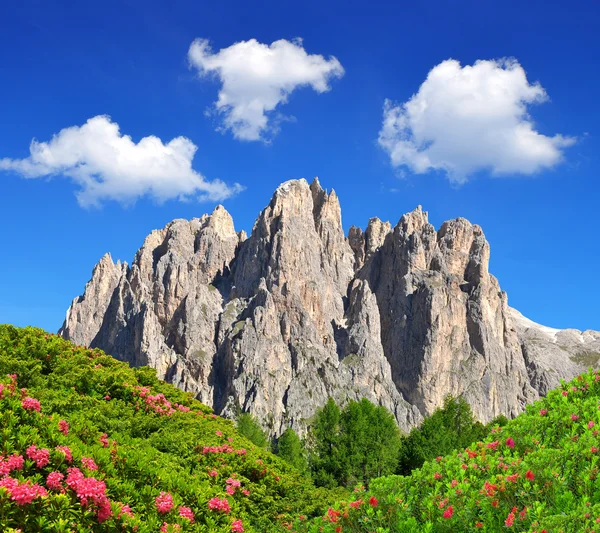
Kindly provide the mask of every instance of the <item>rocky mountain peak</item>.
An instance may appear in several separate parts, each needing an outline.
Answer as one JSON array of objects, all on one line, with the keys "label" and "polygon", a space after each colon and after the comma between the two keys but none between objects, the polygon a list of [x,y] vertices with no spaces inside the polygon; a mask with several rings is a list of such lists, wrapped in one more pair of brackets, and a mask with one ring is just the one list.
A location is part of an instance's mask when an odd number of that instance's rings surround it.
[{"label": "rocky mountain peak", "polygon": [[[60,334],[76,343],[99,347],[130,364],[154,366],[159,376],[194,394],[221,414],[232,416],[240,410],[253,412],[271,434],[277,435],[289,426],[304,432],[316,410],[331,396],[341,403],[364,397],[389,409],[406,431],[442,404],[447,393],[467,398],[478,418],[486,421],[501,413],[512,417],[556,382],[556,378],[571,378],[600,351],[600,334],[567,332],[550,336],[511,311],[496,279],[488,273],[490,248],[481,228],[460,217],[444,223],[437,232],[420,206],[401,217],[396,226],[372,217],[364,230],[354,226],[344,235],[339,198],[334,191],[327,192],[316,177],[310,185],[303,178],[282,183],[259,215],[249,236],[236,230],[232,218],[222,205],[209,214],[188,221],[178,219],[149,234],[130,266],[114,262],[108,253],[96,266],[82,296],[73,300]],[[535,348],[540,338],[557,348],[543,353]],[[569,351],[562,350],[564,339],[569,339]]]}]

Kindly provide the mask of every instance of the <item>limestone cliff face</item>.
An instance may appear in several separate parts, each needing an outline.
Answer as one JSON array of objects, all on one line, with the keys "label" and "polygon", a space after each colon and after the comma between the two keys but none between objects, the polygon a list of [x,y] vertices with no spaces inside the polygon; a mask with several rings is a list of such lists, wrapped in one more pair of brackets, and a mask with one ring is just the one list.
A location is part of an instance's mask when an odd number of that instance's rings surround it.
[{"label": "limestone cliff face", "polygon": [[461,218],[444,223],[437,232],[420,208],[402,217],[395,227],[374,217],[365,230],[353,227],[346,238],[342,228],[340,203],[334,191],[327,193],[317,181],[294,180],[282,184],[257,219],[250,236],[236,232],[230,215],[219,205],[212,214],[191,221],[177,220],[148,236],[131,264],[115,264],[107,253],[96,267],[82,297],[74,299],[60,334],[78,344],[97,347],[135,366],[151,365],[159,376],[190,392],[222,414],[231,417],[240,409],[254,413],[272,435],[280,434],[289,425],[302,432],[316,411],[331,396],[341,402],[365,397],[390,409],[402,429],[409,429],[442,403],[446,394],[463,395],[484,422],[501,413],[514,416],[561,378],[572,377],[600,344],[600,334],[591,333],[567,355],[554,351],[550,357],[531,347],[532,329],[526,329],[509,307],[496,279],[488,273],[489,246],[480,228]]}]

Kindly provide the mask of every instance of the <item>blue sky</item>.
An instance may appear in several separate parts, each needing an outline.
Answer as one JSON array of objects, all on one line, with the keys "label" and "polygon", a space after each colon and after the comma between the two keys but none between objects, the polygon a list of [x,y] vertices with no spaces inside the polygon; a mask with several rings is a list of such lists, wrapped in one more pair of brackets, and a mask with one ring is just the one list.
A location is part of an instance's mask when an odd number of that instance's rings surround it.
[{"label": "blue sky", "polygon": [[[509,295],[509,303],[534,320],[550,326],[600,330],[599,181],[600,47],[597,35],[600,7],[596,2],[508,1],[382,3],[372,2],[198,2],[106,1],[101,3],[21,0],[4,4],[0,24],[0,221],[4,229],[3,256],[0,265],[0,323],[29,324],[56,331],[72,298],[81,293],[95,263],[106,252],[129,262],[147,234],[175,218],[192,218],[211,211],[219,198],[234,217],[236,228],[248,231],[280,182],[293,178],[319,176],[323,187],[335,189],[341,199],[344,227],[364,226],[372,215],[394,223],[420,203],[436,226],[459,215],[481,225],[491,245],[491,269]],[[154,197],[187,196],[185,201],[144,196],[145,177],[104,153],[96,154],[87,141],[98,134],[132,136],[132,145],[152,135],[162,140],[144,153],[162,169],[162,152],[176,152],[153,184]],[[81,127],[97,115],[111,116],[62,138],[63,145],[47,145],[43,164],[29,156],[32,138],[45,143],[65,128]],[[94,156],[106,179],[101,189],[81,195],[81,165]],[[274,78],[245,79],[268,46],[276,61],[268,66]],[[245,88],[267,109],[286,90],[287,98],[265,114],[249,108]],[[391,130],[383,131],[385,99],[393,122]],[[196,38],[201,43],[191,67],[187,52]],[[63,172],[73,150],[80,150],[78,164]],[[214,107],[220,91],[229,105],[219,111]],[[499,80],[500,94],[490,90],[490,80]],[[190,140],[173,146],[167,143],[180,136]],[[471,113],[476,99],[484,113]],[[189,169],[191,142],[197,149]],[[140,152],[128,145],[123,156]],[[233,195],[236,182],[246,189]],[[464,87],[474,87],[474,102]],[[511,57],[514,62],[488,62]]]}]

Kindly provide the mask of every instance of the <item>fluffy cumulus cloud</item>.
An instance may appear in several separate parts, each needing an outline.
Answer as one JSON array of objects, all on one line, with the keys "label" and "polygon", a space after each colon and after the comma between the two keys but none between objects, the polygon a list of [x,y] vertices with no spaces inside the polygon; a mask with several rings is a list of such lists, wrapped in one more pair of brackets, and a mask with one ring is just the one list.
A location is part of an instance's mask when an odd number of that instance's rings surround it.
[{"label": "fluffy cumulus cloud", "polygon": [[406,167],[416,173],[424,173],[430,170],[440,170],[446,172],[450,180],[456,183],[463,183],[476,171],[487,169],[494,175],[531,174],[559,163],[563,156],[563,148],[573,144],[576,139],[560,135],[546,136],[537,131],[528,113],[528,105],[546,102],[549,98],[540,83],[529,84],[523,67],[516,61],[504,59],[496,61],[477,61],[474,65],[461,67],[458,61],[446,60],[433,68],[416,94],[403,104],[397,105],[386,99],[384,106],[384,119],[378,142],[388,152],[393,166]]},{"label": "fluffy cumulus cloud", "polygon": [[342,76],[345,70],[335,56],[325,59],[322,55],[308,54],[303,47],[300,39],[289,41],[283,39],[274,42],[270,45],[261,43],[253,39],[236,43],[215,53],[211,49],[207,40],[197,39],[191,44],[188,54],[190,65],[197,70],[201,76],[216,75],[222,84],[218,96],[218,100],[214,104],[216,112],[222,116],[223,129],[230,130],[237,139],[250,141],[263,140],[276,132],[278,119],[273,112],[278,105],[286,103],[291,92],[299,87],[310,86],[319,94],[330,90],[329,81]]},{"label": "fluffy cumulus cloud", "polygon": [[230,186],[219,180],[208,181],[191,167],[197,147],[187,138],[177,137],[165,144],[156,136],[143,137],[137,144],[128,136],[120,133],[119,125],[106,116],[97,116],[90,119],[83,125],[63,129],[48,142],[31,141],[29,158],[21,159],[0,159],[0,170],[13,171],[26,178],[36,178],[48,176],[62,176],[70,178],[80,187],[76,195],[81,206],[97,205],[106,200],[115,200],[126,204],[146,195],[160,202],[171,199],[190,199],[220,201],[240,191],[242,187],[237,184]]}]

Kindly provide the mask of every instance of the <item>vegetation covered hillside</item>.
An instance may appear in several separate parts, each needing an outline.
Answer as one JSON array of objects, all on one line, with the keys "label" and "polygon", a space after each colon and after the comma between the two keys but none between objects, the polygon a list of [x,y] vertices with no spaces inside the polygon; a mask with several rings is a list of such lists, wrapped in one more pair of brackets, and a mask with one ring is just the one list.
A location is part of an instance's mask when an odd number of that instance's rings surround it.
[{"label": "vegetation covered hillside", "polygon": [[504,531],[547,533],[585,533],[600,532],[600,373],[591,371],[550,392],[546,398],[528,407],[527,411],[503,427],[497,426],[487,438],[470,446],[465,450],[431,460],[407,476],[390,476],[372,480],[368,492],[358,489],[352,500],[339,503],[315,520],[298,520],[293,528],[297,533],[384,532],[497,532]]},{"label": "vegetation covered hillside", "polygon": [[210,409],[174,387],[157,380],[154,371],[147,368],[133,369],[99,351],[78,347],[38,329],[0,326],[0,531],[49,532],[260,532],[282,531],[300,514],[315,516],[326,511],[331,493],[316,488],[289,464],[243,438],[231,422],[215,416]]}]

